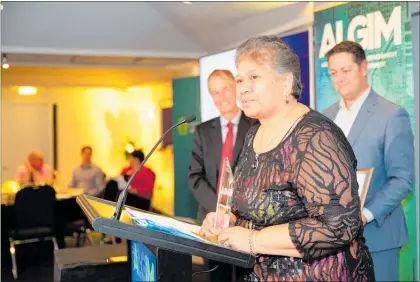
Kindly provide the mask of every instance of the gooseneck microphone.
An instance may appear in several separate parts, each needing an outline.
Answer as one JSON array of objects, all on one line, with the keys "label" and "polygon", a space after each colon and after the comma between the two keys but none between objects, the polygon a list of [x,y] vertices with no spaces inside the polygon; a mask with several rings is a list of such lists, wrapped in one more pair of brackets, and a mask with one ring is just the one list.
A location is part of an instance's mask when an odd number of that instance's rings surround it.
[{"label": "gooseneck microphone", "polygon": [[131,183],[136,175],[144,165],[153,152],[155,151],[157,147],[162,141],[165,135],[172,130],[182,124],[186,123],[190,123],[196,119],[195,115],[190,115],[185,118],[179,122],[169,128],[162,136],[150,151],[143,161],[137,169],[131,176],[128,181],[126,186],[121,192],[116,205],[116,209],[113,216],[113,219],[118,220],[119,220],[124,206],[126,201],[128,191],[131,184]]}]

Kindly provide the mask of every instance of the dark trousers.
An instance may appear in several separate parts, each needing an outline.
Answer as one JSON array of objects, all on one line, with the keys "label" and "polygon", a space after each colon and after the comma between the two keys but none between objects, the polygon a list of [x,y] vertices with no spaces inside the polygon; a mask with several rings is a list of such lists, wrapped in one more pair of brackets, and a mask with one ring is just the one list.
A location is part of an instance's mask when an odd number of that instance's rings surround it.
[{"label": "dark trousers", "polygon": [[127,194],[126,205],[130,206],[147,211],[150,211],[151,201],[141,197],[135,194],[129,193]]},{"label": "dark trousers", "polygon": [[72,235],[71,233],[66,235],[67,231],[66,225],[70,223],[79,220],[83,219],[88,221],[85,215],[80,207],[77,203],[75,198],[69,198],[71,199],[60,200],[56,202],[56,214],[55,216],[56,220],[55,224],[56,230],[56,235],[57,243],[59,248],[66,248],[64,237],[68,235]]},{"label": "dark trousers", "polygon": [[[143,198],[135,194],[131,193],[127,193],[127,196],[125,204],[128,206],[130,206],[147,211],[149,211],[150,210],[151,202],[150,200]],[[120,191],[119,191],[117,182],[113,180],[110,180],[106,185],[104,193],[104,198],[107,200],[113,201],[117,201]]]}]

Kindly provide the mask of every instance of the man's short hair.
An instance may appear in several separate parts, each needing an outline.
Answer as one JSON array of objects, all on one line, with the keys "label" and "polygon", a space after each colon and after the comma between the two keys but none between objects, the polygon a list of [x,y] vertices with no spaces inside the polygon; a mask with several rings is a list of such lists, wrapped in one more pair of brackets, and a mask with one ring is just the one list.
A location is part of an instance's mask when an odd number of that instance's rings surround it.
[{"label": "man's short hair", "polygon": [[90,150],[92,153],[92,147],[90,146],[83,146],[81,150],[81,154],[82,153],[86,150]]},{"label": "man's short hair", "polygon": [[144,153],[140,150],[136,150],[132,152],[131,155],[131,156],[140,160],[140,162],[143,162],[144,158]]},{"label": "man's short hair", "polygon": [[234,81],[235,81],[235,77],[234,76],[230,70],[222,69],[216,69],[210,74],[208,78],[208,82],[209,82],[211,78],[216,77],[223,77],[228,78]]},{"label": "man's short hair", "polygon": [[44,154],[39,150],[34,150],[30,152],[28,156],[28,158],[29,160],[35,158],[44,158]]},{"label": "man's short hair", "polygon": [[342,53],[348,53],[352,54],[354,62],[358,64],[359,65],[364,61],[366,60],[366,54],[364,50],[360,44],[356,42],[352,41],[342,41],[336,45],[329,51],[326,53],[326,57],[328,61],[331,56],[335,54]]}]

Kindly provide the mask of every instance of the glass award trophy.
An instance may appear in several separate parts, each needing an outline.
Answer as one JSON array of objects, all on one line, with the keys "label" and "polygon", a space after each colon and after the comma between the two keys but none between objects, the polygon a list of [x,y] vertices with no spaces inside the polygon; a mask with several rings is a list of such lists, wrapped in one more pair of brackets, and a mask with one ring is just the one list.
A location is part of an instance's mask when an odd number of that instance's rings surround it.
[{"label": "glass award trophy", "polygon": [[218,190],[218,199],[217,203],[216,212],[215,228],[219,228],[224,229],[229,227],[231,206],[232,205],[233,191],[233,175],[231,167],[228,158],[224,158]]}]

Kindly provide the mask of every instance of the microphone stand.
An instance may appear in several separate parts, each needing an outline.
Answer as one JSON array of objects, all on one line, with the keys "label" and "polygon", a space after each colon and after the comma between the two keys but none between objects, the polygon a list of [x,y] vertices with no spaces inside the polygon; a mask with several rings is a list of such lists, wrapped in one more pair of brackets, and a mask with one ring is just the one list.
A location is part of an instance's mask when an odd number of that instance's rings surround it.
[{"label": "microphone stand", "polygon": [[121,192],[117,202],[115,211],[112,218],[115,220],[119,220],[126,201],[128,191],[132,181],[137,174],[144,165],[149,158],[156,149],[158,145],[162,142],[165,135],[176,127],[180,125],[185,123],[189,123],[195,120],[195,116],[193,115],[189,116],[181,121],[172,126],[166,131],[165,132],[154,146],[150,151],[143,161],[133,174],[132,174],[122,192]]}]

